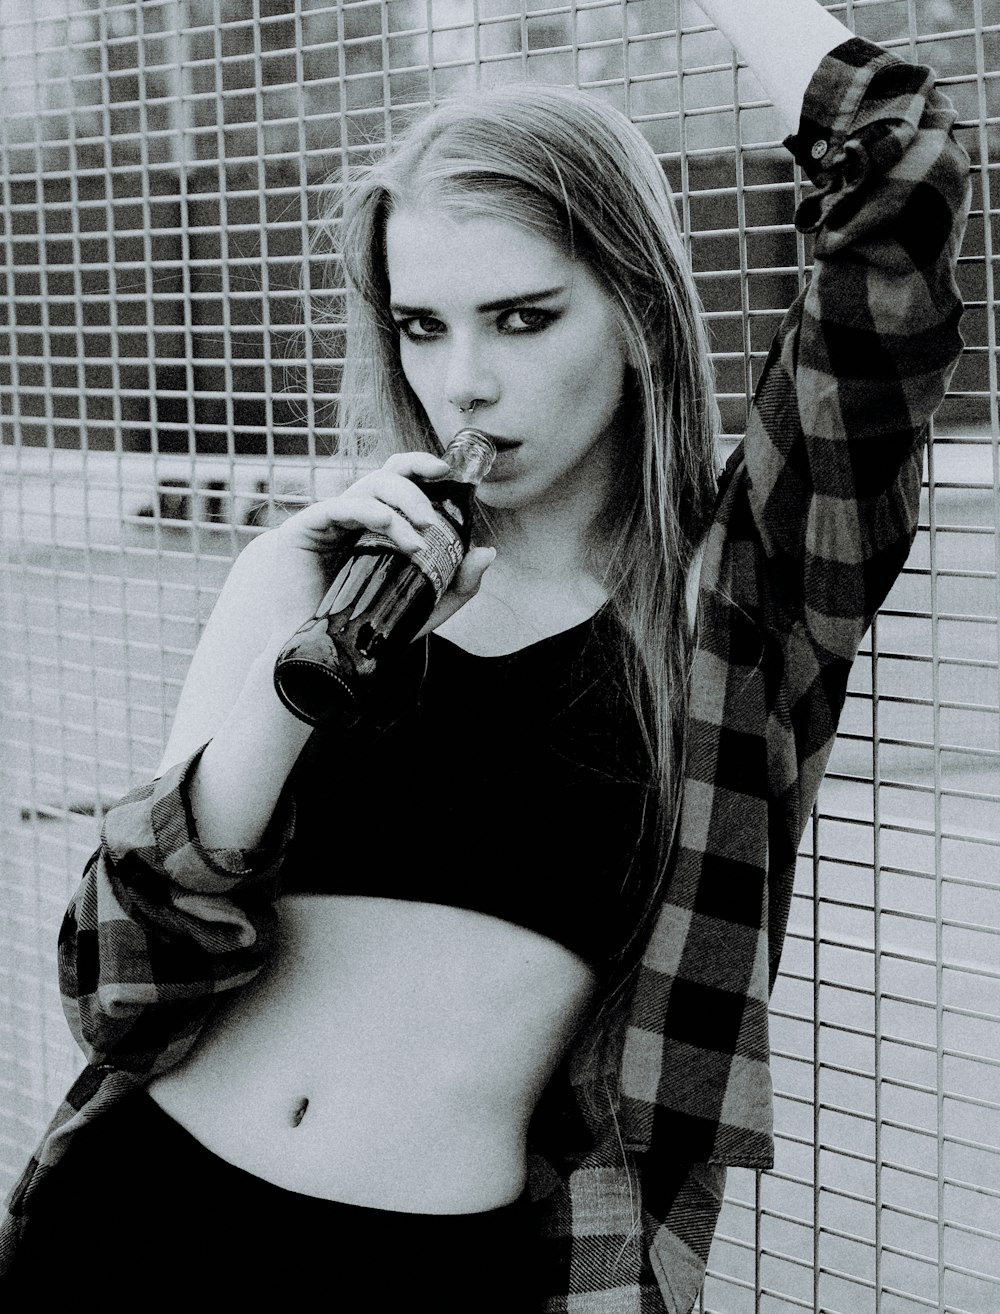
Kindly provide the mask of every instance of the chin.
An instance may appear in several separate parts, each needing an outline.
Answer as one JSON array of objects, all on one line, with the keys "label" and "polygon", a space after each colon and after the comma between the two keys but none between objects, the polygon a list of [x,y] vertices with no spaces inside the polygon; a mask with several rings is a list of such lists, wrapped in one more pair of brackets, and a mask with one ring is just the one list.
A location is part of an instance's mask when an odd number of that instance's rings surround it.
[{"label": "chin", "polygon": [[518,488],[513,480],[495,484],[481,484],[477,492],[477,500],[486,508],[499,511],[512,511],[520,509],[536,500],[523,487]]},{"label": "chin", "polygon": [[477,500],[487,506],[507,506],[512,499],[520,501],[518,485],[518,481],[511,479],[498,479],[491,474],[480,484],[476,491]]}]

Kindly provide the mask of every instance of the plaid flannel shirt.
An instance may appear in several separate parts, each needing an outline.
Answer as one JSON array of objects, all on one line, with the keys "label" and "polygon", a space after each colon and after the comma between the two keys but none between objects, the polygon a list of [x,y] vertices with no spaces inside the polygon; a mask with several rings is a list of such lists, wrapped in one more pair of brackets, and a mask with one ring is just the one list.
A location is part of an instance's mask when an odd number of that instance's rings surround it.
[{"label": "plaid flannel shirt", "polygon": [[[616,1082],[618,1113],[601,1117],[575,1096],[572,1055],[549,1085],[531,1135],[531,1186],[546,1262],[546,1314],[687,1314],[698,1297],[729,1165],[770,1167],[773,1151],[767,1010],[790,906],[796,851],[829,756],[853,658],[872,618],[906,559],[916,527],[925,432],[960,353],[960,300],[953,275],[968,202],[968,159],[950,134],[955,115],[930,73],[853,38],[825,57],[807,90],[799,132],[786,143],[816,186],[795,215],[799,230],[816,234],[811,283],[784,318],[763,371],[745,438],[725,468],[702,565],[679,830],[665,898],[646,949],[627,1019]],[[198,755],[115,805],[64,924],[58,952],[67,1015],[88,1059],[12,1195],[0,1242],[0,1266],[11,1255],[35,1191],[79,1128],[189,1052],[219,997],[244,985],[262,968],[274,936],[273,900],[295,812],[287,799],[256,853],[207,852],[197,840],[184,789]]]}]

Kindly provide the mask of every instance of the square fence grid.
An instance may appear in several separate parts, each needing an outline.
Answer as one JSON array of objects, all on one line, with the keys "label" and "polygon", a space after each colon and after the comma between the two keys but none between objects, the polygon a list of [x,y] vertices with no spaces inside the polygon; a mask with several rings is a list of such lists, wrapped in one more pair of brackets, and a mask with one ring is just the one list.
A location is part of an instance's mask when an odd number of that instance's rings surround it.
[{"label": "square fence grid", "polygon": [[[309,254],[327,178],[364,161],[416,110],[454,90],[525,77],[584,86],[640,122],[672,183],[711,329],[725,432],[738,438],[766,345],[809,269],[809,247],[791,226],[802,183],[779,144],[779,124],[759,87],[696,7],[681,0],[586,0],[573,6],[523,0],[128,0],[23,0],[0,13],[0,166],[4,321],[0,343],[3,755],[0,764],[0,1187],[9,1186],[80,1062],[61,1018],[54,982],[54,941],[63,906],[96,839],[101,808],[154,769],[192,649],[233,556],[251,531],[337,480],[332,419],[340,362],[313,351],[310,316],[338,277],[337,260]],[[996,331],[1000,109],[1000,0],[858,0],[830,6],[856,32],[934,67],[960,113],[959,136],[974,161],[974,203],[960,270],[967,349],[934,428],[918,542],[857,663],[831,769],[803,845],[790,930],[772,1012],[778,1143],[774,1173],[732,1172],[703,1298],[703,1312],[994,1314],[1000,1307],[1000,671],[997,640],[1000,482]]]}]

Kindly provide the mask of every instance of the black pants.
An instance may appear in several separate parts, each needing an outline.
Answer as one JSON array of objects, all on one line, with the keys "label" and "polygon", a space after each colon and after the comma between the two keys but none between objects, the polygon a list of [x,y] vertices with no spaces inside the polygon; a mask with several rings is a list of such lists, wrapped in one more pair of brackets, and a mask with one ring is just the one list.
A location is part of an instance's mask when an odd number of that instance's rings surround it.
[{"label": "black pants", "polygon": [[431,1314],[533,1314],[540,1308],[527,1203],[522,1201],[480,1214],[426,1215],[367,1208],[313,1198],[277,1187],[216,1157],[171,1118],[144,1092],[139,1092],[83,1130],[35,1195],[25,1234],[8,1280],[0,1282],[0,1303],[11,1310],[41,1308],[45,1295],[97,1300],[104,1308],[155,1309],[171,1304],[184,1314],[197,1314],[209,1298],[225,1309],[326,1310],[332,1312],[427,1311]]}]

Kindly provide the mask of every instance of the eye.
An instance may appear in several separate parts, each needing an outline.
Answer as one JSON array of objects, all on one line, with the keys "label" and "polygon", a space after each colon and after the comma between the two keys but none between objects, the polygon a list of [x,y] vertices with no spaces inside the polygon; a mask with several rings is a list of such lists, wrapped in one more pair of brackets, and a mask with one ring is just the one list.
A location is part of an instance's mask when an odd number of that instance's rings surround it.
[{"label": "eye", "polygon": [[558,315],[551,311],[535,307],[519,307],[506,312],[500,318],[498,325],[501,332],[512,334],[527,334],[541,332],[557,319]]},{"label": "eye", "polygon": [[444,331],[444,326],[441,321],[431,316],[418,316],[408,319],[395,320],[396,324],[400,332],[412,342],[421,342],[440,337]]}]

